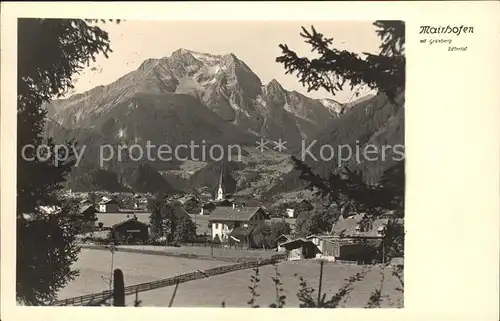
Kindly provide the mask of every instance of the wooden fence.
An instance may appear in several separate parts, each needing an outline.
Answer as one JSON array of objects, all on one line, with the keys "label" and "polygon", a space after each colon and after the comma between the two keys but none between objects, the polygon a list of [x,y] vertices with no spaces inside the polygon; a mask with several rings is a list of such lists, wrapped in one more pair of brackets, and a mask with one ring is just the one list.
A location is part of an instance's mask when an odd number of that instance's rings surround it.
[{"label": "wooden fence", "polygon": [[272,248],[257,248],[249,247],[245,245],[229,244],[225,243],[219,244],[211,244],[208,242],[185,242],[183,243],[179,243],[180,246],[195,247],[209,247],[225,249],[247,250],[248,251],[276,251],[276,247]]},{"label": "wooden fence", "polygon": [[335,260],[335,263],[349,265],[363,265],[365,264],[359,261],[345,260]]},{"label": "wooden fence", "polygon": [[[133,285],[125,287],[125,295],[128,295],[140,292],[152,290],[165,287],[172,286],[177,284],[199,279],[240,270],[266,265],[273,264],[279,260],[284,258],[283,254],[278,254],[269,259],[264,259],[257,261],[252,261],[231,265],[218,267],[201,271],[197,271],[165,279]],[[88,305],[94,302],[106,300],[112,296],[112,291],[107,290],[99,293],[94,293],[76,297],[55,301],[49,305],[60,306],[72,305],[77,306]]]}]

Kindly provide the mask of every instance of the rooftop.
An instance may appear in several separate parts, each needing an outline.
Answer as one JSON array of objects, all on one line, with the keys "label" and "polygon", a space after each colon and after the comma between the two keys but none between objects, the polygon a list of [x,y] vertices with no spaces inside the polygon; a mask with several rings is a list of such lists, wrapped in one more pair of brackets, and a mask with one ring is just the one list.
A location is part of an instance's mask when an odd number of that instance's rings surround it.
[{"label": "rooftop", "polygon": [[118,204],[118,202],[116,200],[112,199],[106,199],[108,200],[103,200],[98,204],[105,205],[114,204]]},{"label": "rooftop", "polygon": [[210,220],[227,221],[248,221],[259,211],[264,212],[261,207],[246,207],[242,208],[222,207],[217,207],[209,214]]},{"label": "rooftop", "polygon": [[387,218],[377,219],[371,220],[371,228],[367,231],[356,231],[358,226],[362,221],[365,215],[361,214],[355,214],[357,215],[350,216],[346,218],[340,218],[333,226],[331,232],[332,235],[356,236],[374,237],[378,236],[379,228],[384,227],[388,222]]},{"label": "rooftop", "polygon": [[[128,220],[133,218],[134,214],[120,213],[97,213],[96,216],[97,216],[96,225],[100,223],[99,222],[103,223],[103,227],[111,227],[117,224]],[[138,220],[139,221],[146,224],[149,224],[150,220],[149,218],[151,213],[137,213],[135,214]]]},{"label": "rooftop", "polygon": [[201,235],[205,234],[210,235],[211,233],[211,229],[209,226],[209,215],[205,215],[189,214],[189,217],[190,215],[192,221],[196,224],[196,234]]},{"label": "rooftop", "polygon": [[85,212],[90,209],[94,210],[95,212],[95,208],[91,205],[81,205],[79,211],[80,215],[81,214]]}]

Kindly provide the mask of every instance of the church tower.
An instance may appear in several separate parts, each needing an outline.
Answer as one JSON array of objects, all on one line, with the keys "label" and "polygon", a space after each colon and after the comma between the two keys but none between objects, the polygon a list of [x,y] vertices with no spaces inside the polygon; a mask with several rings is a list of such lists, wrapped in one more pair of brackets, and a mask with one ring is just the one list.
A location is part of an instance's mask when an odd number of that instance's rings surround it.
[{"label": "church tower", "polygon": [[221,168],[219,183],[216,196],[216,200],[219,201],[224,199],[224,194],[223,177],[223,168]]}]

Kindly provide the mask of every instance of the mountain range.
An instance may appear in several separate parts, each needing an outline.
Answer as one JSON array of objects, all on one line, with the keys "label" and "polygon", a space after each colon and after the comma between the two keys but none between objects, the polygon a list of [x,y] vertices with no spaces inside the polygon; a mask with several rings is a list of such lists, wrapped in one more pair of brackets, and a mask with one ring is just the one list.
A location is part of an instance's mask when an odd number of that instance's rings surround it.
[{"label": "mountain range", "polygon": [[[242,61],[233,54],[221,55],[213,55],[182,49],[174,51],[169,57],[145,60],[138,69],[127,74],[106,86],[99,86],[81,94],[74,95],[67,99],[54,101],[48,108],[50,118],[67,128],[83,127],[88,128],[94,126],[97,119],[108,118],[118,106],[121,112],[131,113],[132,108],[148,108],[139,101],[147,96],[156,97],[164,104],[172,100],[179,101],[185,100],[181,105],[191,104],[192,112],[204,113],[203,117],[209,117],[206,110],[197,110],[206,107],[222,120],[252,134],[274,140],[281,139],[294,142],[317,133],[330,120],[337,117],[343,105],[331,99],[315,100],[294,91],[290,92],[285,90],[278,81],[274,79],[264,85],[256,74]],[[120,129],[130,132],[129,127]],[[122,118],[131,118],[122,114]],[[197,100],[192,99],[184,96],[189,96]]]},{"label": "mountain range", "polygon": [[[366,131],[359,130],[367,139],[383,128],[391,118],[398,117],[396,108],[383,107],[389,105],[380,95],[364,97],[349,104],[342,104],[332,99],[313,99],[295,91],[287,91],[275,78],[266,84],[241,60],[233,54],[215,55],[179,48],[168,57],[146,60],[135,70],[125,75],[108,85],[96,87],[86,92],[63,99],[55,100],[45,106],[48,112],[47,134],[60,142],[73,138],[81,145],[86,146],[83,162],[70,174],[69,187],[76,189],[127,189],[149,191],[195,188],[210,185],[212,178],[216,181],[216,172],[220,170],[220,165],[189,163],[191,169],[187,170],[185,161],[154,161],[144,160],[137,162],[126,160],[108,162],[101,168],[97,157],[100,145],[138,144],[144,146],[148,140],[153,145],[167,144],[173,147],[191,142],[226,145],[237,144],[243,147],[245,160],[233,168],[232,175],[241,178],[246,184],[235,184],[235,191],[245,189],[253,183],[263,188],[259,193],[272,189],[276,182],[292,175],[293,170],[287,155],[300,148],[302,142],[318,138],[325,142],[334,135],[337,142],[344,135],[355,137],[341,129],[352,130],[350,126],[369,127]],[[264,156],[255,154],[255,142],[261,138],[276,141],[287,141],[287,151]],[[263,164],[267,164],[267,169],[275,167],[268,176],[272,178],[259,185]],[[377,121],[368,126],[369,113],[360,111],[368,108],[378,115]],[[339,136],[338,131],[346,132]]]}]

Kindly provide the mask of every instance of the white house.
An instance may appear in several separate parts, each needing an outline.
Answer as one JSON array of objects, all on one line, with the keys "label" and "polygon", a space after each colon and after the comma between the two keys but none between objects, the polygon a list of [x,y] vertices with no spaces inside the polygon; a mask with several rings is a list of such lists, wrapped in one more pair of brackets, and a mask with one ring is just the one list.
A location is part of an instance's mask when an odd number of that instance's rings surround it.
[{"label": "white house", "polygon": [[211,225],[212,239],[218,238],[222,241],[227,240],[232,230],[239,227],[246,227],[264,222],[267,216],[264,210],[260,207],[249,207],[237,208],[236,206],[230,207],[220,206],[222,207],[217,207],[209,214],[209,222]]}]

